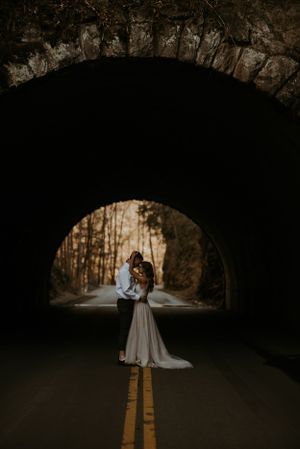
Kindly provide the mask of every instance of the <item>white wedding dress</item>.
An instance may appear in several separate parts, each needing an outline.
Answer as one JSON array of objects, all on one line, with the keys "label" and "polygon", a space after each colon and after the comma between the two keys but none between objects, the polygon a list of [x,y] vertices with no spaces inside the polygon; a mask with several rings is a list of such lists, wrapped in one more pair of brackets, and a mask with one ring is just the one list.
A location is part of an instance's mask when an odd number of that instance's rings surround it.
[{"label": "white wedding dress", "polygon": [[[151,308],[148,301],[144,303],[139,301],[135,301],[132,321],[127,340],[125,355],[126,353],[125,364],[136,365],[143,367],[175,369],[193,368],[193,365],[189,362],[176,356],[169,354],[165,346],[159,331]],[[140,296],[147,297],[147,292],[138,285],[137,290]]]}]

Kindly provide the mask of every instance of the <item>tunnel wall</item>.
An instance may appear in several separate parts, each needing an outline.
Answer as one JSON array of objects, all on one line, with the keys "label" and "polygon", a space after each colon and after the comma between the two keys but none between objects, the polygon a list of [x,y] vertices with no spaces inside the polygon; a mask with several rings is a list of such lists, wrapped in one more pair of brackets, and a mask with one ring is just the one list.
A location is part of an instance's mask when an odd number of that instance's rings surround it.
[{"label": "tunnel wall", "polygon": [[216,2],[183,0],[161,1],[148,0],[128,2],[121,1],[107,2],[102,0],[69,2],[60,0],[35,0],[28,3],[4,0],[0,4],[0,21],[1,45],[0,92],[56,70],[85,61],[110,57],[168,58],[218,71],[255,87],[273,97],[286,106],[294,115],[299,115],[300,73],[299,67],[300,49],[300,14],[297,0],[273,1],[258,0],[254,2],[235,0],[220,0]]},{"label": "tunnel wall", "polygon": [[265,96],[229,77],[207,70],[167,60],[113,59],[85,62],[31,81],[2,96],[1,119],[3,126],[2,140],[5,150],[2,157],[1,201],[2,211],[1,231],[2,319],[47,308],[50,269],[58,247],[70,230],[84,215],[105,204],[134,198],[151,200],[166,204],[185,214],[205,229],[221,250],[231,280],[232,310],[239,315],[268,322],[282,322],[295,326],[299,324],[298,288],[299,220],[299,127],[284,110]]},{"label": "tunnel wall", "polygon": [[[244,111],[249,99],[242,95],[240,101],[228,106],[232,99],[228,96],[223,104],[217,100],[215,107],[201,106],[202,99],[198,100],[199,108],[187,106],[199,117],[201,135],[197,138],[183,133],[179,138],[200,151],[202,160],[201,167],[195,162],[196,156],[191,153],[186,172],[193,173],[193,184],[186,193],[196,200],[194,191],[201,191],[198,207],[173,199],[175,208],[180,206],[195,221],[207,224],[207,231],[218,241],[228,272],[228,280],[235,311],[258,316],[261,307],[272,315],[296,322],[300,313],[297,300],[298,212],[298,197],[299,139],[294,127],[287,123],[300,115],[300,73],[299,69],[300,37],[298,0],[245,2],[224,0],[216,2],[179,0],[156,2],[149,0],[130,2],[82,1],[41,0],[28,3],[4,0],[0,6],[1,63],[0,72],[0,92],[5,96],[10,91],[18,93],[17,86],[26,85],[44,95],[43,85],[29,83],[54,72],[68,80],[66,68],[89,62],[111,59],[129,58],[177,61],[209,71],[211,78],[216,71],[253,88],[250,95],[264,93],[275,100],[271,107],[260,104],[259,118],[252,123],[255,107],[251,105],[249,114]],[[74,223],[73,212],[79,219],[86,208],[87,197],[71,211],[68,204],[61,210],[61,192],[54,193],[60,158],[53,154],[59,145],[64,153],[66,145],[61,143],[62,133],[74,132],[77,121],[73,111],[67,108],[68,120],[62,113],[57,115],[66,126],[57,131],[54,104],[62,106],[64,101],[50,100],[51,88],[45,103],[48,111],[44,116],[54,130],[54,135],[45,130],[46,125],[36,117],[43,102],[22,101],[17,113],[1,98],[2,110],[9,127],[2,140],[5,144],[4,172],[9,174],[9,181],[3,182],[2,199],[4,218],[2,222],[3,264],[3,279],[10,297],[10,284],[16,289],[20,308],[46,301],[47,280],[42,288],[39,282],[47,272],[54,248],[58,245],[66,231],[48,227],[53,215],[69,229]],[[92,170],[94,164],[102,167],[111,162],[105,145],[97,152],[87,154],[86,171]],[[89,178],[87,182],[96,198],[93,207],[107,200],[110,187],[110,179],[100,186]],[[172,155],[177,142],[163,138],[174,173],[185,164]],[[98,135],[93,128],[78,136],[81,146]],[[226,136],[226,125],[231,137],[214,144],[206,134],[221,133]],[[74,180],[68,168],[60,189],[68,192]],[[177,175],[191,184],[190,176],[180,173],[165,181],[176,191]],[[289,119],[277,119],[278,104],[284,105],[290,114]],[[204,138],[206,107],[211,120],[216,121],[215,127],[210,125]],[[70,157],[62,156],[76,174],[80,169],[72,159],[72,152]],[[42,174],[49,165],[53,174],[46,186]],[[232,86],[218,79],[215,87],[220,95],[219,86],[230,91]],[[37,157],[26,156],[26,146],[37,149]],[[97,109],[78,99],[88,116],[91,109]],[[167,192],[157,195],[168,204],[171,199]],[[212,170],[210,166],[224,166],[228,173]],[[115,110],[106,104],[108,113],[120,120]],[[151,83],[152,67],[145,65],[149,71],[146,83]],[[25,129],[35,128],[35,120],[43,131],[32,130],[31,134]],[[253,135],[259,136],[249,146],[245,141]],[[221,153],[226,144],[233,148],[230,153]],[[119,200],[124,188],[121,184],[115,199]],[[150,200],[155,193],[153,189],[144,193]],[[142,122],[140,134],[147,134],[147,127]],[[277,126],[284,131],[281,136],[273,132]],[[15,140],[15,129],[24,137]],[[219,214],[211,206],[211,201],[218,206]],[[156,157],[159,161],[166,156],[159,152]],[[240,119],[233,112],[234,108],[242,114]],[[154,119],[146,112],[145,122]],[[87,128],[87,123],[79,123],[78,128]],[[83,76],[77,84],[85,83],[87,79]],[[211,149],[211,155],[207,156],[206,145]],[[161,173],[165,180],[170,170]],[[108,142],[108,137],[102,135],[102,142]],[[121,133],[128,133],[121,123]],[[21,157],[12,157],[19,152],[23,153]],[[99,80],[105,80],[105,75],[99,75]],[[68,91],[69,101],[74,94]],[[239,150],[243,151],[244,159],[240,157]],[[172,92],[178,94],[178,85]],[[208,170],[204,176],[202,166]],[[18,213],[20,206],[24,217]]]}]

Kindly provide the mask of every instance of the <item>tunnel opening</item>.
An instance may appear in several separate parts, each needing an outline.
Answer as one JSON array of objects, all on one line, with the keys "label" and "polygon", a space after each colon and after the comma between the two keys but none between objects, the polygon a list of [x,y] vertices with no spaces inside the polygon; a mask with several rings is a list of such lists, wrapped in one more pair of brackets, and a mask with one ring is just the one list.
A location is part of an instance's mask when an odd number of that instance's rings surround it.
[{"label": "tunnel opening", "polygon": [[49,305],[91,306],[95,307],[116,306],[115,280],[119,269],[136,247],[147,261],[151,261],[154,271],[155,291],[150,297],[150,304],[155,307],[185,307],[230,310],[231,306],[230,293],[226,286],[227,271],[217,248],[206,232],[182,213],[165,205],[151,201],[129,200],[131,201],[116,202],[97,209],[77,223],[71,230],[58,248],[52,266],[50,278]]},{"label": "tunnel opening", "polygon": [[118,201],[147,198],[179,210],[210,233],[225,260],[230,261],[228,272],[236,272],[235,276],[229,276],[232,309],[241,315],[269,321],[299,323],[299,306],[295,300],[297,290],[298,218],[299,166],[299,128],[284,108],[255,89],[212,70],[160,58],[104,58],[98,61],[90,61],[66,68],[31,81],[1,96],[2,141],[4,146],[3,165],[10,176],[10,183],[3,183],[2,196],[7,212],[3,221],[3,235],[18,235],[18,242],[12,246],[4,238],[5,272],[12,285],[18,276],[16,290],[17,304],[6,304],[8,310],[30,311],[47,306],[48,276],[55,253],[62,239],[76,222],[99,206],[99,198],[103,199],[102,205]]}]

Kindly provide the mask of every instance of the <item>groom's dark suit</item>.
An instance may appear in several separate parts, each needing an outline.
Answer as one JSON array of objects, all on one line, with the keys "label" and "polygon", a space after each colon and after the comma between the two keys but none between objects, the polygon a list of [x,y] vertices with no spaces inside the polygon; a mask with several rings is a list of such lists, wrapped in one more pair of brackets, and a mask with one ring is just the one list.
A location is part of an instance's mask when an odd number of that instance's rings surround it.
[{"label": "groom's dark suit", "polygon": [[119,311],[120,321],[119,336],[118,349],[125,351],[127,339],[132,319],[133,314],[134,300],[128,299],[118,298],[117,305],[118,313]]},{"label": "groom's dark suit", "polygon": [[133,314],[134,301],[139,300],[139,296],[135,290],[136,286],[133,276],[129,273],[129,264],[126,262],[120,269],[117,275],[116,282],[116,291],[118,299],[117,304],[120,320],[119,340],[118,345],[118,349],[125,351],[127,339]]}]

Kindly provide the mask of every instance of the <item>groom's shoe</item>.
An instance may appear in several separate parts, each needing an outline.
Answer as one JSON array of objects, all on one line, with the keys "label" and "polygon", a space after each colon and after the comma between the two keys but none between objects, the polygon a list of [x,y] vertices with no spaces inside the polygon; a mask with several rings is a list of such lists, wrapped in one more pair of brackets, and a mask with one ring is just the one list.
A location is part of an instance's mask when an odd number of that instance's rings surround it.
[{"label": "groom's shoe", "polygon": [[125,365],[125,360],[120,360],[118,357],[118,365],[125,366],[126,364]]}]

